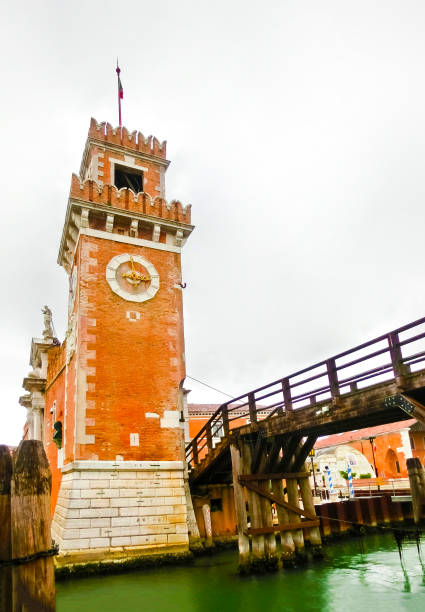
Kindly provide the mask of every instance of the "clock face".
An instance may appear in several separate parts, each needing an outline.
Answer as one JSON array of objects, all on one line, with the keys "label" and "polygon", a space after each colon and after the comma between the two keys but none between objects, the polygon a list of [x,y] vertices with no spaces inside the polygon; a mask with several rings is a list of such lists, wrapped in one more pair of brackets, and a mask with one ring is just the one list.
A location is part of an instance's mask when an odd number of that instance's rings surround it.
[{"label": "clock face", "polygon": [[143,257],[138,255],[122,254],[111,259],[106,268],[106,279],[112,291],[127,301],[142,302],[153,298],[159,289],[159,276],[154,266]]}]

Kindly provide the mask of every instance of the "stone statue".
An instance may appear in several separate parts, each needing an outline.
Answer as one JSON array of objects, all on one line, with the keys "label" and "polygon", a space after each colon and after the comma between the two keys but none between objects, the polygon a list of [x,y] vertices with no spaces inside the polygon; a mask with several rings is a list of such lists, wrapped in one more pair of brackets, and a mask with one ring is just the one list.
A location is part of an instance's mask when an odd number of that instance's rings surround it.
[{"label": "stone statue", "polygon": [[42,308],[42,312],[44,316],[44,322],[43,339],[47,340],[53,338],[54,334],[52,324],[52,313],[48,306],[46,305]]}]

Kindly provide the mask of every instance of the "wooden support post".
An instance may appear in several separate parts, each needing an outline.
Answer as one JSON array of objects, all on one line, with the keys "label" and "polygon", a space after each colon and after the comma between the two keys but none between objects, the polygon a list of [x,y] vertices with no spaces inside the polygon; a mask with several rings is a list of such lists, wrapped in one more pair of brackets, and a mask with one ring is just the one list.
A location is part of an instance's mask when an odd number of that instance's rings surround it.
[{"label": "wooden support post", "polygon": [[388,340],[391,358],[394,374],[396,378],[403,376],[409,372],[409,366],[403,365],[403,360],[401,348],[399,344],[399,337],[397,332],[393,332],[388,334]]},{"label": "wooden support post", "polygon": [[[9,561],[12,557],[11,534],[11,489],[12,467],[12,460],[8,446],[0,445],[0,527],[1,531],[0,542],[0,561]],[[12,567],[0,567],[0,610],[4,612],[12,612]]]},{"label": "wooden support post", "polygon": [[349,501],[341,501],[339,502],[335,502],[336,507],[336,511],[340,533],[344,533],[350,529],[350,525],[348,521],[348,507]]},{"label": "wooden support post", "polygon": [[211,547],[213,543],[212,533],[211,516],[211,512],[209,503],[202,504],[202,511],[204,522],[206,538],[206,542],[207,546]]},{"label": "wooden support post", "polygon": [[366,525],[372,526],[376,526],[377,524],[375,509],[374,504],[374,498],[360,498],[362,508],[362,512],[364,519]]},{"label": "wooden support post", "polygon": [[228,405],[224,404],[221,409],[221,415],[223,427],[224,436],[226,437],[230,434],[229,433],[230,428],[229,425]]},{"label": "wooden support post", "polygon": [[381,516],[383,524],[384,523],[390,523],[390,513],[389,508],[390,498],[388,495],[384,495],[380,497]]},{"label": "wooden support post", "polygon": [[331,522],[329,519],[329,503],[325,503],[318,506],[317,510],[320,517],[322,532],[325,539],[331,535]]},{"label": "wooden support post", "polygon": [[[247,493],[248,497],[249,512],[251,525],[252,528],[260,528],[263,526],[262,521],[262,510],[261,497],[256,493],[248,489]],[[252,555],[254,558],[263,558],[265,554],[264,539],[264,535],[258,534],[252,536],[251,545],[252,543]],[[251,466],[252,461],[251,450],[248,443],[244,441],[242,451],[243,461],[244,465]],[[253,481],[254,486],[258,484],[258,481]]]},{"label": "wooden support post", "polygon": [[340,394],[335,359],[330,359],[326,361],[328,377],[331,394],[333,399],[339,397]]},{"label": "wooden support post", "polygon": [[[262,512],[262,527],[273,527],[273,521],[271,501],[265,497],[261,497],[260,501]],[[276,555],[276,538],[275,533],[265,534],[264,541],[264,549],[267,556],[271,557]],[[264,472],[267,463],[266,448],[264,441],[262,447],[262,453],[259,465],[259,471]],[[271,493],[270,488],[270,480],[262,480],[258,482],[259,488],[269,494]]]},{"label": "wooden support post", "polygon": [[422,485],[423,479],[423,469],[419,458],[409,458],[406,460],[412,498],[413,518],[415,523],[418,524],[424,516],[425,492]]},{"label": "wooden support post", "polygon": [[403,522],[404,518],[402,506],[401,502],[397,501],[398,502],[391,501],[390,506],[390,512],[391,522]]},{"label": "wooden support post", "polygon": [[243,474],[245,465],[243,463],[243,458],[239,449],[236,445],[232,444],[231,443],[230,448],[232,464],[233,488],[235,504],[235,509],[237,521],[239,556],[239,562],[241,567],[247,566],[249,563],[250,550],[249,549],[249,539],[246,534],[247,526],[247,521],[245,500],[243,488],[239,481],[239,475]]},{"label": "wooden support post", "polygon": [[[288,502],[291,504],[299,507],[299,500],[298,485],[297,480],[293,479],[286,479],[286,485],[288,498]],[[295,546],[298,553],[304,553],[304,538],[302,529],[300,524],[300,529],[293,531],[292,535]],[[301,523],[300,515],[297,514],[289,509],[288,514],[290,523]]]},{"label": "wooden support post", "polygon": [[192,446],[193,460],[194,466],[198,465],[199,464],[198,451],[197,442],[197,438],[194,438],[192,442]]},{"label": "wooden support post", "polygon": [[356,498],[348,500],[349,508],[349,512],[348,517],[351,522],[361,526],[364,522],[361,508],[361,504],[359,499]]},{"label": "wooden support post", "polygon": [[[19,445],[14,458],[11,492],[12,554],[13,558],[25,557],[52,549],[50,507],[51,474],[42,442],[34,440],[25,440]],[[56,610],[53,556],[38,558],[26,564],[13,566],[13,612],[30,611],[51,612]]]},{"label": "wooden support post", "polygon": [[[311,514],[316,515],[312,491],[310,486],[310,482],[308,477],[304,478],[300,478],[299,483],[300,491],[303,504],[303,508]],[[322,543],[321,542],[320,529],[317,527],[312,527],[309,532],[309,538],[311,545],[316,547],[320,547]]]},{"label": "wooden support post", "polygon": [[256,403],[254,393],[249,393],[248,396],[249,417],[251,423],[256,423],[258,419],[257,420]]},{"label": "wooden support post", "polygon": [[[289,562],[293,559],[295,551],[295,546],[291,531],[283,531],[280,535],[281,539],[282,557],[282,563]],[[289,523],[288,513],[286,509],[276,503],[277,516],[279,525],[285,525]],[[272,480],[272,489],[274,494],[280,498],[284,498],[283,485],[282,480]]]},{"label": "wooden support post", "polygon": [[292,400],[290,387],[290,383],[288,378],[284,378],[283,380],[282,378],[282,389],[285,406],[285,411],[289,411],[293,410]]},{"label": "wooden support post", "polygon": [[211,452],[213,449],[213,439],[212,434],[211,423],[207,423],[206,428],[206,432],[207,442],[208,452]]}]

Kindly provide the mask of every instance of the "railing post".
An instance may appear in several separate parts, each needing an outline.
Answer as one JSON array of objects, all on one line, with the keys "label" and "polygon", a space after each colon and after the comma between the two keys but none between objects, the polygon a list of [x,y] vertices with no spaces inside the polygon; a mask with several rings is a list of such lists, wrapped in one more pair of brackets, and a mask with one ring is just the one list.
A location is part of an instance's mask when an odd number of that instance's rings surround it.
[{"label": "railing post", "polygon": [[248,396],[249,416],[251,424],[252,423],[257,423],[257,418],[256,405],[254,393],[249,393]]},{"label": "railing post", "polygon": [[336,367],[335,359],[332,358],[326,361],[328,379],[332,397],[333,398],[339,397],[340,393]]},{"label": "railing post", "polygon": [[199,464],[198,451],[198,442],[196,436],[192,441],[192,452],[194,465],[198,465]]},{"label": "railing post", "polygon": [[223,427],[224,436],[227,437],[229,434],[229,421],[228,410],[228,406],[229,405],[225,404],[221,407],[221,415]]},{"label": "railing post", "polygon": [[283,397],[285,405],[285,410],[288,411],[293,410],[291,394],[289,379],[290,378],[283,378],[282,381],[282,385]]},{"label": "railing post", "polygon": [[210,453],[213,449],[212,431],[211,427],[211,423],[207,423],[206,427],[206,431],[207,443],[208,450]]},{"label": "railing post", "polygon": [[401,348],[399,342],[399,337],[397,332],[392,332],[388,334],[388,341],[392,365],[395,377],[399,377],[405,375],[408,371],[408,366],[403,365],[403,358]]}]

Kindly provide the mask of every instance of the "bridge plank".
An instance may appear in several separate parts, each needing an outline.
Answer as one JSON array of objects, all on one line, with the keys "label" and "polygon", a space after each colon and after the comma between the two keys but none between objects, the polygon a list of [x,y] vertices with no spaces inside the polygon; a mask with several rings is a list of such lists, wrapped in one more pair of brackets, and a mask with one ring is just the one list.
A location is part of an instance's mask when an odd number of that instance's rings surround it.
[{"label": "bridge plank", "polygon": [[302,472],[292,472],[276,473],[254,474],[246,474],[240,476],[240,480],[254,481],[257,480],[277,480],[290,479],[309,478],[309,473],[304,471]]},{"label": "bridge plank", "polygon": [[245,534],[248,535],[257,535],[278,532],[291,531],[295,529],[317,527],[320,525],[320,520],[316,518],[315,520],[311,520],[294,523],[287,523],[284,525],[273,525],[272,527],[250,528],[246,529]]}]

